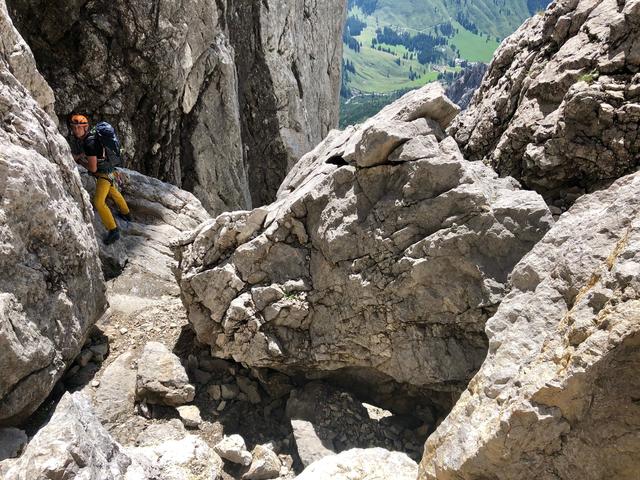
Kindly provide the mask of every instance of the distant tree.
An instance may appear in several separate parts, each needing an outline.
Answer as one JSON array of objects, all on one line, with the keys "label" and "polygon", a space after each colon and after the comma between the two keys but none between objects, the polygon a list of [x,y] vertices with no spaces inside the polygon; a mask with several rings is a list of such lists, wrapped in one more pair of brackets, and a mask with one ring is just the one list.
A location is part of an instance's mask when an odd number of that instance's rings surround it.
[{"label": "distant tree", "polygon": [[371,15],[376,9],[378,0],[349,0],[348,4],[348,8],[350,9],[355,6],[359,7],[366,15]]},{"label": "distant tree", "polygon": [[356,36],[360,35],[365,27],[366,29],[367,24],[354,16],[349,16],[346,21],[345,26],[345,30],[347,30],[350,36]]}]

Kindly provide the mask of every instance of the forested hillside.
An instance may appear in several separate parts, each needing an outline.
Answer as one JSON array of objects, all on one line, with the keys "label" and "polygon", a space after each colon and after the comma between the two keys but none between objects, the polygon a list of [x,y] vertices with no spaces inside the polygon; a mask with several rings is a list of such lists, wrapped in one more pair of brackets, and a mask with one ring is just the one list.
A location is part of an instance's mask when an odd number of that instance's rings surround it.
[{"label": "forested hillside", "polygon": [[[525,19],[546,7],[548,0],[349,0],[349,11],[343,37],[344,43],[341,124],[345,125],[374,114],[380,104],[397,98],[397,92],[418,87],[434,80],[449,80],[470,62],[488,62],[500,41],[518,28]],[[359,98],[355,105],[353,97]]]}]

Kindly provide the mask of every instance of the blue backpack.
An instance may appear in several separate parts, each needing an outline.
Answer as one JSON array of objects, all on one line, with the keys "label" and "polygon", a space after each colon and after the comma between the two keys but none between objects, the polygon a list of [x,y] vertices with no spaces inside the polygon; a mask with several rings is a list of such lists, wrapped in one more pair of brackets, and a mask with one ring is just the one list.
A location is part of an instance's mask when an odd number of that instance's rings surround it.
[{"label": "blue backpack", "polygon": [[105,151],[104,167],[113,168],[122,166],[121,144],[112,125],[104,121],[96,124],[94,129],[98,139]]}]

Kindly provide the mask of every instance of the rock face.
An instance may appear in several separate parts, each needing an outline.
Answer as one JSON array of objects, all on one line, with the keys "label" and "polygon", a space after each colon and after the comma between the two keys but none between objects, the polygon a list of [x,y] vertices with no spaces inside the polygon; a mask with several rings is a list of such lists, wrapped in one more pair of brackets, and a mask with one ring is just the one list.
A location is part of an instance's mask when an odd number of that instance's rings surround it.
[{"label": "rock face", "polygon": [[289,166],[317,144],[337,122],[342,41],[341,35],[346,7],[346,0],[278,2],[274,1],[202,0],[176,5],[147,0],[134,3],[121,0],[112,3],[75,1],[60,5],[40,0],[10,0],[11,13],[34,51],[41,70],[54,89],[58,100],[55,111],[63,121],[72,110],[86,111],[96,119],[106,119],[115,125],[125,145],[128,166],[193,192],[212,214],[271,201]]},{"label": "rock face", "polygon": [[93,229],[91,206],[72,162],[68,146],[50,117],[40,106],[50,109],[52,98],[50,91],[37,73],[27,46],[15,32],[7,15],[4,2],[0,2],[0,95],[2,127],[0,131],[0,266],[0,369],[0,425],[14,424],[31,413],[49,393],[68,365],[79,352],[89,329],[105,309],[104,286]]},{"label": "rock face", "polygon": [[40,107],[54,118],[54,96],[53,92],[38,70],[31,50],[14,26],[12,21],[8,14],[6,2],[0,1],[0,35],[3,41],[0,47],[4,68],[8,69],[15,78],[30,94]]},{"label": "rock face", "polygon": [[199,340],[210,345],[215,353],[253,366],[270,367],[289,372],[348,372],[365,385],[389,381],[414,387],[443,409],[447,409],[485,357],[484,323],[501,299],[509,271],[550,227],[550,213],[537,193],[520,191],[513,179],[500,179],[481,163],[464,161],[453,139],[442,132],[458,109],[444,97],[440,85],[431,85],[410,93],[355,130],[335,131],[292,170],[280,190],[278,200],[267,208],[226,214],[204,224],[181,242],[179,278],[185,307]]},{"label": "rock face", "polygon": [[640,5],[638,1],[592,0],[561,0],[552,3],[546,12],[530,19],[514,34],[502,43],[470,108],[454,122],[449,131],[456,138],[466,159],[489,162],[500,174],[514,176],[527,186],[555,199],[563,199],[569,186],[590,190],[636,169],[640,155],[640,145],[637,141],[640,111],[640,55],[637,42],[640,26]]},{"label": "rock face", "polygon": [[243,0],[227,0],[227,23],[231,42],[234,48],[239,82],[238,89],[242,130],[242,141],[245,152],[251,196],[255,206],[266,204],[274,200],[276,193],[286,174],[299,159],[319,143],[338,124],[342,50],[342,31],[346,14],[346,0],[313,1],[307,0],[247,2]]},{"label": "rock face", "polygon": [[421,466],[420,479],[466,479],[483,478],[508,479],[607,478],[628,479],[637,478],[640,462],[637,454],[640,449],[640,382],[637,372],[640,367],[640,188],[640,172],[617,180],[608,190],[582,197],[516,267],[511,276],[512,290],[487,324],[490,354],[449,416],[428,440]]},{"label": "rock face", "polygon": [[486,64],[478,62],[469,66],[462,71],[452,84],[447,87],[445,95],[464,110],[469,106],[474,94],[481,84],[483,77],[487,71],[488,67]]}]

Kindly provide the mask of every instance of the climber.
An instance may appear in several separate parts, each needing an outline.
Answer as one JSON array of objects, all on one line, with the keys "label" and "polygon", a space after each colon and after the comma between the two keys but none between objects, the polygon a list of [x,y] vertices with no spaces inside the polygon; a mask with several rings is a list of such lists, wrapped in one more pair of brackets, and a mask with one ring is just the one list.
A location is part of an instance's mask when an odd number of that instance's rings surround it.
[{"label": "climber", "polygon": [[108,245],[120,239],[120,232],[110,209],[106,204],[107,196],[111,197],[119,209],[118,217],[131,222],[130,210],[124,198],[117,188],[114,175],[115,168],[106,159],[105,147],[100,142],[100,138],[95,129],[89,129],[89,119],[85,115],[74,114],[71,118],[70,125],[73,136],[71,147],[72,153],[75,161],[87,169],[96,179],[96,189],[93,202],[104,225],[108,232],[104,239],[104,243]]}]

